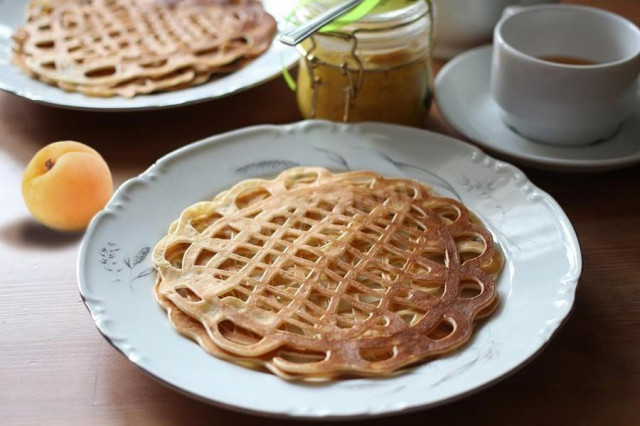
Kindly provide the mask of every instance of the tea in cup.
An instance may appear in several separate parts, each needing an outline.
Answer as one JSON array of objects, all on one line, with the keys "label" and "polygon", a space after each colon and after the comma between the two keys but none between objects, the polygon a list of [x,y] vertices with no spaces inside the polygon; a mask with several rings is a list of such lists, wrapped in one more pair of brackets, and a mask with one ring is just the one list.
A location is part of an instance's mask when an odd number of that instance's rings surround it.
[{"label": "tea in cup", "polygon": [[503,122],[523,136],[536,141],[559,145],[584,145],[610,137],[638,105],[638,78],[640,71],[640,31],[633,23],[618,15],[597,8],[569,5],[545,5],[506,11],[504,16],[495,28],[491,80],[491,93],[501,110]]}]

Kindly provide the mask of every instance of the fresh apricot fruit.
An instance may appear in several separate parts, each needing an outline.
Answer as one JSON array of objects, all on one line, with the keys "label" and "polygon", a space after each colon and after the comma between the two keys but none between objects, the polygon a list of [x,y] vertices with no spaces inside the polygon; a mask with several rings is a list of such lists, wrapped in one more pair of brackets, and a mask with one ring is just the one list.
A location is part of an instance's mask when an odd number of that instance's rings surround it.
[{"label": "fresh apricot fruit", "polygon": [[26,167],[22,181],[22,195],[27,207],[35,219],[51,229],[65,231],[79,231],[85,229],[94,215],[104,207],[114,192],[111,174],[107,164],[97,151],[82,143],[71,141],[62,141],[49,144],[38,151]]}]

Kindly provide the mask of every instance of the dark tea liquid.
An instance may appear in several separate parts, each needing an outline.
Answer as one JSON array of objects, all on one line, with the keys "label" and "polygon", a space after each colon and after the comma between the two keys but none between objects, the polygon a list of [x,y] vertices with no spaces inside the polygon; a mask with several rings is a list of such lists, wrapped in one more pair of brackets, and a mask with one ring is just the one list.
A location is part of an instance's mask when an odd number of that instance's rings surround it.
[{"label": "dark tea liquid", "polygon": [[596,65],[597,62],[576,57],[566,56],[542,56],[537,58],[544,61],[551,62],[561,64],[579,66],[583,66]]}]

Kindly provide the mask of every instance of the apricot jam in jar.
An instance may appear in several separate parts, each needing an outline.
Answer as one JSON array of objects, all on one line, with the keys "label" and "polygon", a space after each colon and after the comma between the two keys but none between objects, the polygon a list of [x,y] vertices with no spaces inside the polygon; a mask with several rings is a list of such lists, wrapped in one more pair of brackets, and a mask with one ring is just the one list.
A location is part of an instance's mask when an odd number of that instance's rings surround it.
[{"label": "apricot jam in jar", "polygon": [[[431,72],[431,39],[432,17],[429,0],[390,0],[382,3],[361,19],[335,31],[317,33],[297,46],[301,55],[297,84],[297,100],[303,117],[349,122],[366,121],[380,121],[413,126],[423,126],[430,102]],[[330,0],[312,2],[303,9],[307,19],[321,12],[331,5]]]}]

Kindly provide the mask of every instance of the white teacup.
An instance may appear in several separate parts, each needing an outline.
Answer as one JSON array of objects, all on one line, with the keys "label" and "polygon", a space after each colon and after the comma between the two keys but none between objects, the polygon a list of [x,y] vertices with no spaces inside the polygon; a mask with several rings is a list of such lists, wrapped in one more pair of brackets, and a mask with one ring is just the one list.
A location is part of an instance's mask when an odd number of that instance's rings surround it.
[{"label": "white teacup", "polygon": [[[638,78],[640,71],[640,30],[631,22],[615,14],[591,7],[563,5],[525,7],[515,12],[507,10],[495,29],[491,81],[492,95],[502,110],[502,116],[505,123],[527,138],[546,143],[561,145],[579,145],[591,143],[611,136],[635,108],[638,102]],[[568,59],[579,59],[590,64],[570,64]],[[540,59],[552,57],[555,62]]]},{"label": "white teacup", "polygon": [[512,5],[529,5],[555,2],[558,0],[433,0],[435,16],[435,37],[434,57],[448,59],[464,51],[490,42],[495,25],[500,19],[505,8]]}]

